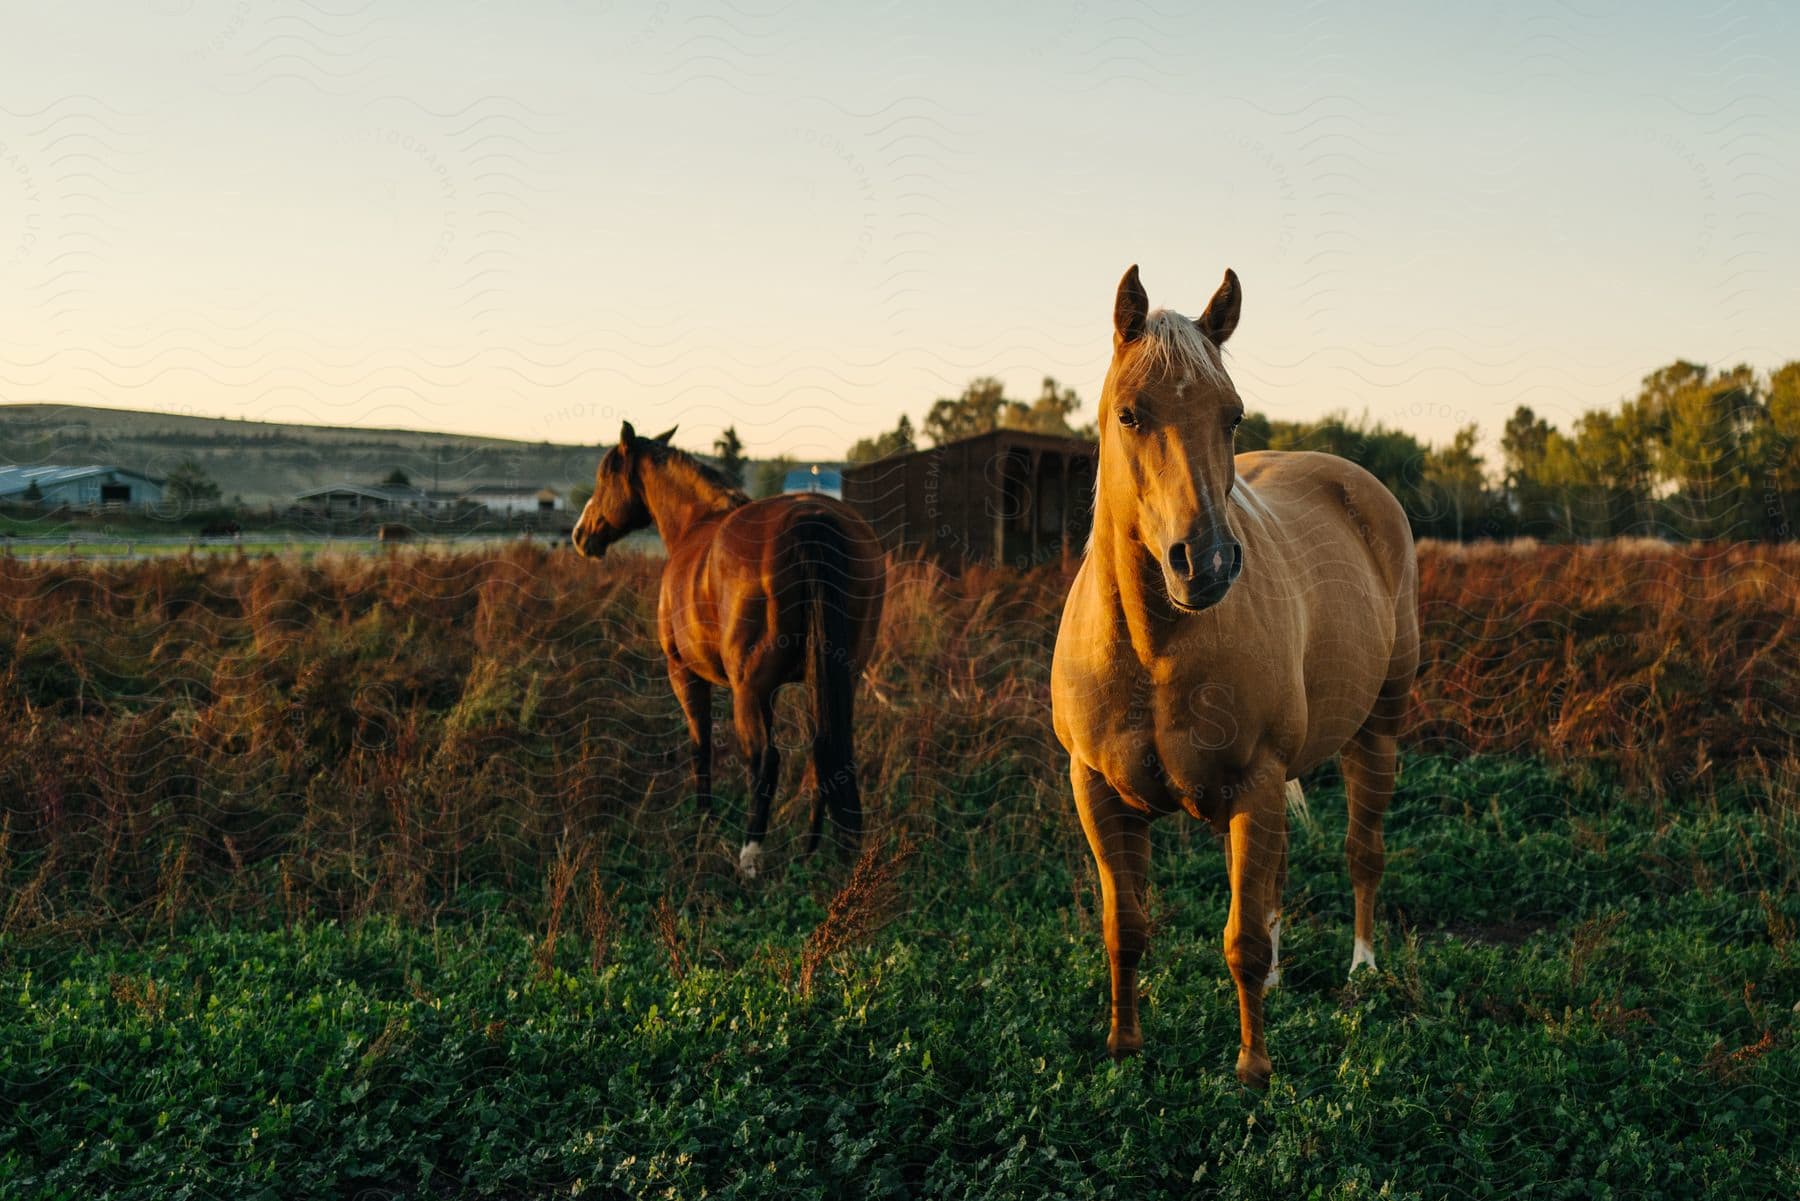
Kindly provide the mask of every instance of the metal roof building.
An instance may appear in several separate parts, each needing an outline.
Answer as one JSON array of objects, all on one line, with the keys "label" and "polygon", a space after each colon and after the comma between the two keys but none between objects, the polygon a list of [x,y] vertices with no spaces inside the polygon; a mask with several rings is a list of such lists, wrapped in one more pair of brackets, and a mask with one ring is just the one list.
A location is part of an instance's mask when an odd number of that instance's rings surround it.
[{"label": "metal roof building", "polygon": [[863,514],[889,550],[920,550],[952,566],[975,561],[1019,566],[1080,552],[1091,526],[1097,446],[1087,441],[1003,428],[932,448],[849,467],[843,473],[843,498]]},{"label": "metal roof building", "polygon": [[809,467],[796,468],[787,472],[784,478],[782,489],[784,493],[819,493],[835,497],[842,497],[842,474],[839,469],[815,464]]},{"label": "metal roof building", "polygon": [[426,492],[410,485],[364,485],[345,482],[315,488],[299,493],[293,502],[299,507],[331,514],[351,514],[365,512],[381,512],[408,509],[428,509],[435,506]]},{"label": "metal roof building", "polygon": [[123,467],[105,465],[63,466],[50,465],[28,466],[0,466],[0,500],[13,503],[34,502],[50,506],[90,507],[112,505],[137,507],[158,504],[163,500],[165,480]]}]

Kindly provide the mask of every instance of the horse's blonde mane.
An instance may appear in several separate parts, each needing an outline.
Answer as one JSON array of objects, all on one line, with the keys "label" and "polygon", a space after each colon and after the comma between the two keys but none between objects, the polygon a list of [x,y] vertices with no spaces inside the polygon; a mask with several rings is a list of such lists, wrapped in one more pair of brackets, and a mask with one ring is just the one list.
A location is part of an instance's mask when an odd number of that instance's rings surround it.
[{"label": "horse's blonde mane", "polygon": [[1170,309],[1157,309],[1148,315],[1138,359],[1146,371],[1191,374],[1218,388],[1229,389],[1233,386],[1223,367],[1218,347],[1202,333],[1194,320]]}]

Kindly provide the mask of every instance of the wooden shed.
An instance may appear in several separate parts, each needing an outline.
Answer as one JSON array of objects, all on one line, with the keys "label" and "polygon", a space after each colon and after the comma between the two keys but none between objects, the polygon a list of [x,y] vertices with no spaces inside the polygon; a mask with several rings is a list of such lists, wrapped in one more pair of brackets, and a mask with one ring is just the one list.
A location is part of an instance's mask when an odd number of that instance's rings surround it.
[{"label": "wooden shed", "polygon": [[1083,440],[1001,429],[933,448],[848,467],[843,473],[843,497],[869,520],[888,549],[921,551],[951,566],[980,562],[1020,566],[1081,553],[1091,524],[1097,445]]}]

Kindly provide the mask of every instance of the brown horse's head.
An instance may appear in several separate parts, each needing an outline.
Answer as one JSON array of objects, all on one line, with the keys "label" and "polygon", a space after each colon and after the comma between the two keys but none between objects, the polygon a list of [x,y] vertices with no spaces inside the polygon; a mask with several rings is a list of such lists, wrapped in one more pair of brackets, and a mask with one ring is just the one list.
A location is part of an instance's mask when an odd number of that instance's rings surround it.
[{"label": "brown horse's head", "polygon": [[1159,563],[1169,599],[1179,610],[1200,611],[1221,601],[1242,568],[1242,548],[1226,523],[1227,499],[1234,482],[1233,436],[1244,408],[1223,366],[1218,349],[1234,331],[1240,314],[1241,288],[1230,269],[1202,315],[1193,320],[1166,309],[1151,311],[1135,264],[1120,281],[1115,304],[1115,348],[1101,400],[1099,492],[1096,506],[1139,541]]},{"label": "brown horse's head", "polygon": [[637,435],[630,422],[623,422],[620,443],[602,457],[596,471],[595,486],[571,534],[575,548],[585,557],[601,559],[609,546],[629,534],[653,524],[644,496],[640,463],[675,434],[675,426],[652,439]]}]

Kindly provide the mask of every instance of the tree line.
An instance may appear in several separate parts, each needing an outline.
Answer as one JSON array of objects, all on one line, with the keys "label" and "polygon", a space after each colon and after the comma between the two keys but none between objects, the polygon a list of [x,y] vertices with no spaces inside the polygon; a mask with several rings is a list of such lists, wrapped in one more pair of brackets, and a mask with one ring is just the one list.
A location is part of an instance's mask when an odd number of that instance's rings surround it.
[{"label": "tree line", "polygon": [[[1029,402],[1006,398],[1003,384],[994,377],[980,377],[970,382],[959,397],[936,399],[923,421],[923,433],[935,446],[998,429],[1011,429],[1092,440],[1098,436],[1093,422],[1077,427],[1070,423],[1082,404],[1077,393],[1046,375],[1036,398]],[[869,462],[918,449],[911,420],[903,413],[894,429],[854,443],[846,456],[850,463]]]},{"label": "tree line", "polygon": [[[1500,462],[1491,465],[1481,451],[1478,425],[1464,424],[1443,444],[1431,445],[1378,421],[1336,413],[1314,421],[1285,421],[1250,411],[1237,432],[1237,449],[1319,450],[1355,461],[1382,481],[1404,505],[1417,535],[1459,540],[1523,536],[1567,540],[1637,535],[1679,539],[1787,539],[1795,534],[1789,517],[1800,505],[1800,360],[1763,375],[1744,364],[1720,371],[1681,359],[1644,377],[1638,393],[1616,407],[1585,411],[1563,431],[1526,405],[1518,406],[1500,431]],[[854,465],[916,450],[920,434],[934,446],[1002,428],[1094,440],[1094,424],[1073,424],[1082,404],[1076,392],[1047,376],[1032,401],[1009,398],[999,380],[980,376],[957,396],[937,399],[917,431],[905,414],[891,430],[855,442],[845,457]],[[761,496],[778,492],[796,461],[786,456],[752,463],[734,427],[717,438],[710,458],[728,480]],[[191,506],[218,502],[218,488],[191,459],[169,472],[168,497]],[[583,487],[570,493],[576,507],[586,496]]]},{"label": "tree line", "polygon": [[[1800,503],[1800,361],[1788,363],[1765,376],[1742,364],[1722,371],[1681,359],[1644,377],[1639,393],[1613,409],[1591,409],[1562,430],[1521,404],[1502,427],[1500,463],[1490,464],[1480,450],[1480,427],[1465,424],[1445,443],[1430,446],[1402,429],[1341,413],[1299,423],[1248,412],[1237,433],[1237,449],[1316,450],[1351,459],[1380,479],[1405,506],[1417,535],[1459,540],[1524,536],[1564,540],[1636,535],[1680,539],[1784,539],[1794,536],[1789,516]],[[959,397],[937,399],[924,420],[922,433],[936,445],[1003,427],[1094,439],[1094,425],[1073,426],[1078,395],[1047,377],[1037,398],[1029,403],[1008,399],[999,381],[985,377],[972,381]],[[847,455],[853,464],[917,450],[912,422],[903,414],[894,429],[856,442]]]}]

